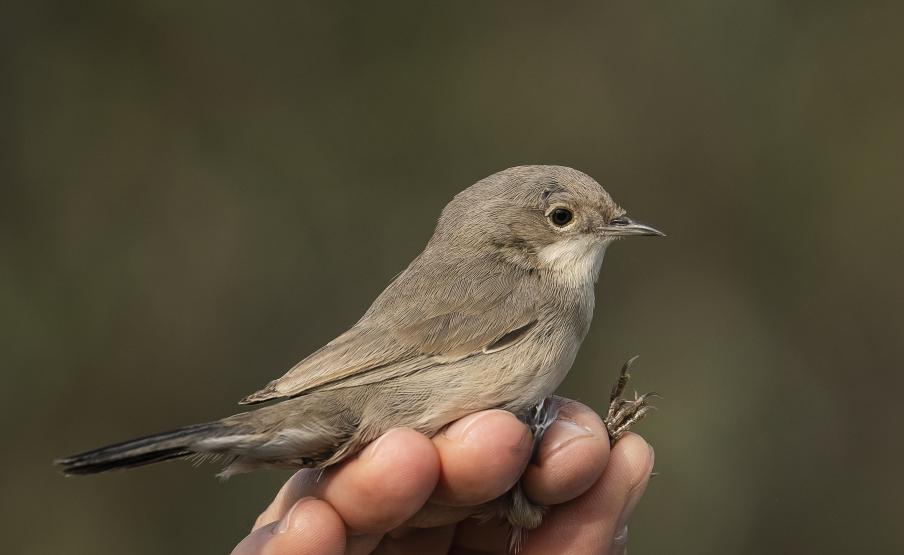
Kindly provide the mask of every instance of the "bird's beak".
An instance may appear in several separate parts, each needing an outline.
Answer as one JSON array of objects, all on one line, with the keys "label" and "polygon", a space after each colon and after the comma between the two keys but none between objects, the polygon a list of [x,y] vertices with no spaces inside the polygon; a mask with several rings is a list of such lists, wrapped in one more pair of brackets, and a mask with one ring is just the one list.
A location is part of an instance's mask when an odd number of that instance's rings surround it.
[{"label": "bird's beak", "polygon": [[636,222],[626,216],[622,216],[612,220],[609,225],[605,226],[601,229],[602,233],[609,236],[623,237],[630,236],[666,236],[664,233],[648,225]]}]

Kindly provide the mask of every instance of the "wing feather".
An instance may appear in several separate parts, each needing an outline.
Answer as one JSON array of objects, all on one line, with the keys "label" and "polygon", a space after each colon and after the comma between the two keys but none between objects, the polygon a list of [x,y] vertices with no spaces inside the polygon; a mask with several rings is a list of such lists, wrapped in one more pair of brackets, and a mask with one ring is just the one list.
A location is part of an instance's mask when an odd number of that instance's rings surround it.
[{"label": "wing feather", "polygon": [[356,325],[294,366],[283,376],[240,402],[246,404],[302,395],[318,390],[363,385],[458,360],[483,352],[495,352],[517,342],[537,319],[537,278],[529,272],[513,266],[505,265],[491,254],[481,257],[440,257],[432,254],[428,247],[377,299]]}]

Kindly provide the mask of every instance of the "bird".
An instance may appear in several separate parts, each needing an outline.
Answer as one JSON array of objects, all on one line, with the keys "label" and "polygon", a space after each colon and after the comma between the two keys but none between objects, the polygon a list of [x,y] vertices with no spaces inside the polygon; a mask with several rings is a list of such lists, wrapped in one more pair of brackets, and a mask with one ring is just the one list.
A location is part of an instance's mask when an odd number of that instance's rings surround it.
[{"label": "bird", "polygon": [[[473,412],[494,408],[510,411],[532,427],[535,443],[555,417],[556,408],[551,396],[567,374],[590,327],[595,305],[595,286],[607,248],[618,239],[634,236],[663,236],[661,231],[633,220],[591,176],[566,166],[527,165],[509,168],[481,179],[455,196],[442,211],[433,234],[423,251],[393,280],[353,326],[259,390],[241,400],[240,404],[261,406],[224,418],[103,447],[55,461],[65,475],[85,475],[176,459],[225,461],[222,477],[262,468],[327,468],[348,459],[392,427],[407,427],[432,437],[450,423]],[[605,421],[612,442],[650,409],[646,396],[621,399],[632,360],[624,365],[611,397]],[[543,508],[531,505],[516,485],[506,496],[480,510],[507,519],[514,529],[532,529],[542,521]]]}]

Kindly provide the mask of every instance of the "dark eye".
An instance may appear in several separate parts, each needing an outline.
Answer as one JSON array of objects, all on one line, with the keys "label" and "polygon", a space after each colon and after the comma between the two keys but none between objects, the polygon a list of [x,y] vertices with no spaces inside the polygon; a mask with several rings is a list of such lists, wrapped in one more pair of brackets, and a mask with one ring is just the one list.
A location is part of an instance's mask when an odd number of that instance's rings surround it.
[{"label": "dark eye", "polygon": [[565,208],[556,208],[548,216],[550,220],[554,225],[558,227],[562,227],[566,225],[572,221],[573,217],[573,213],[569,210]]}]

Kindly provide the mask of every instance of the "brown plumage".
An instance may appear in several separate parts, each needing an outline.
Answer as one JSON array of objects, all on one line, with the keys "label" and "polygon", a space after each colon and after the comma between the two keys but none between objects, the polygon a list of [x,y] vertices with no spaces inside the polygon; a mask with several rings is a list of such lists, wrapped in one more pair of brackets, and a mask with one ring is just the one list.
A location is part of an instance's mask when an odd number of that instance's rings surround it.
[{"label": "brown plumage", "polygon": [[[631,221],[595,180],[577,170],[559,166],[522,166],[505,170],[483,179],[457,195],[443,210],[435,232],[422,253],[392,282],[354,326],[259,391],[245,398],[242,403],[279,402],[217,421],[107,447],[57,461],[67,474],[87,474],[175,458],[198,457],[224,458],[227,462],[223,475],[265,467],[325,467],[343,460],[392,427],[406,426],[432,436],[450,422],[475,411],[502,407],[529,421],[535,407],[555,390],[569,369],[591,322],[594,304],[594,284],[607,246],[618,236],[660,234],[656,230]],[[531,527],[540,521],[511,515],[512,524]],[[512,495],[511,507],[521,506],[525,500]]]}]

